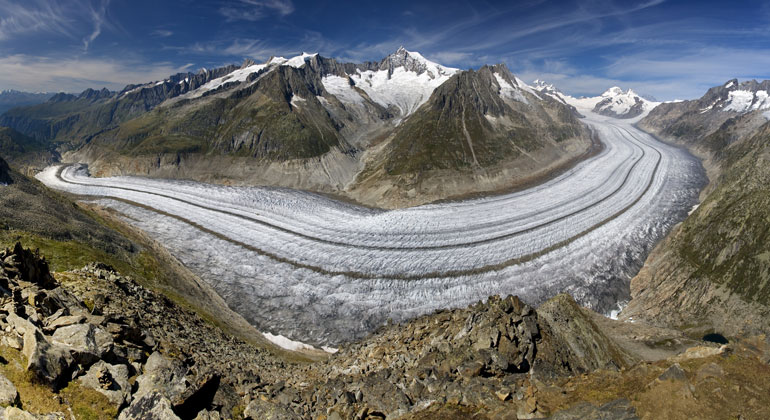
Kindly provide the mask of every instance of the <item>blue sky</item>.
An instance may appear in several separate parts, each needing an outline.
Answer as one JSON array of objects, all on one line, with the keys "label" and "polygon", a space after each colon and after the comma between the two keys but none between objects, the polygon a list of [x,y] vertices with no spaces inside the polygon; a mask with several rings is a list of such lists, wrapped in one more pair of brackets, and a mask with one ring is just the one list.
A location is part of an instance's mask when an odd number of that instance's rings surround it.
[{"label": "blue sky", "polygon": [[517,2],[469,1],[400,1],[200,0],[0,0],[0,87],[31,91],[80,91],[88,87],[118,89],[127,84],[159,80],[173,73],[240,62],[246,57],[264,61],[272,55],[290,56],[306,51],[350,61],[379,60],[402,45],[440,63],[465,69],[503,62],[523,80],[546,79],[571,95],[597,94],[614,84],[663,99],[700,97],[708,87],[733,79],[770,78],[770,5],[765,1],[677,1],[667,0],[617,1],[525,1]]}]

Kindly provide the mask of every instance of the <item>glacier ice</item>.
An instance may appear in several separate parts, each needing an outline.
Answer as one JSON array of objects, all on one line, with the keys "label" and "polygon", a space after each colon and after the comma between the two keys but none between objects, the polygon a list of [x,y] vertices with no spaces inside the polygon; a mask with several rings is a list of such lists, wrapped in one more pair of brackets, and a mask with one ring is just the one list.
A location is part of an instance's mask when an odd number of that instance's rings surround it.
[{"label": "glacier ice", "polygon": [[260,329],[288,339],[328,346],[361,337],[389,319],[399,321],[441,308],[463,306],[495,294],[516,294],[535,305],[558,293],[569,292],[582,304],[607,314],[629,298],[629,279],[637,272],[650,249],[693,207],[705,179],[699,162],[684,151],[662,143],[635,128],[632,123],[599,116],[584,110],[587,123],[597,132],[606,146],[603,151],[550,181],[523,191],[509,194],[388,211],[359,207],[307,192],[265,187],[236,187],[136,177],[91,178],[83,164],[48,168],[37,177],[50,187],[92,197],[94,202],[117,210],[127,222],[146,231],[218,292],[228,304]]}]

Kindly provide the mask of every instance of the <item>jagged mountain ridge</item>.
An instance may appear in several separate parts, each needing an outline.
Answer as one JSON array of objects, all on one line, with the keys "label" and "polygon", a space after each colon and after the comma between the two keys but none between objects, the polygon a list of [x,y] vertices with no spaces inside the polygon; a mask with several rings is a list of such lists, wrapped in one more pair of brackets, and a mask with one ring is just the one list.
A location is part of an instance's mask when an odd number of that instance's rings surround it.
[{"label": "jagged mountain ridge", "polygon": [[739,83],[737,79],[732,79],[722,85],[713,87],[707,91],[703,97],[693,100],[662,104],[651,112],[648,117],[640,121],[640,127],[664,138],[675,138],[678,142],[703,149],[704,153],[711,153],[710,146],[705,146],[699,141],[719,129],[724,124],[729,124],[734,118],[745,115],[754,122],[750,124],[740,124],[751,131],[768,120],[764,114],[770,107],[770,81],[758,82],[754,80]]},{"label": "jagged mountain ridge", "polygon": [[[241,66],[177,75],[162,81],[129,86],[118,93],[88,90],[80,95],[58,95],[45,104],[13,110],[0,117],[0,122],[39,139],[64,144],[65,159],[91,163],[95,175],[132,174],[190,178],[206,181],[286,186],[346,195],[372,205],[411,205],[471,192],[495,190],[564,165],[585,153],[592,146],[589,136],[568,106],[540,95],[501,66],[481,83],[482,91],[464,90],[486,70],[464,72],[431,62],[419,54],[402,48],[379,62],[352,64],[308,53],[292,58],[274,57],[261,65],[248,60]],[[425,116],[439,109],[437,103],[452,96],[471,106],[465,114],[452,104],[444,116],[452,119],[446,139],[437,139],[428,127],[435,122]],[[416,185],[434,170],[455,171],[458,187],[437,192],[434,187]],[[368,181],[383,185],[392,204],[377,202],[379,198],[359,187]],[[447,142],[447,153],[426,156],[419,152],[435,141]],[[462,87],[449,95],[438,88],[462,80]],[[389,178],[393,174],[412,178],[406,188]],[[519,168],[518,173],[497,167],[502,163]],[[378,169],[386,159],[389,173],[382,174]],[[383,155],[382,150],[394,151],[395,156]]]},{"label": "jagged mountain ridge", "polygon": [[584,97],[576,98],[565,94],[560,91],[553,85],[541,80],[536,80],[533,87],[538,91],[556,99],[566,104],[570,104],[582,108],[589,109],[598,114],[610,117],[625,119],[634,118],[649,112],[658,106],[661,103],[646,98],[645,96],[638,94],[631,89],[624,91],[619,87],[615,86],[610,88],[600,95],[595,97]]}]

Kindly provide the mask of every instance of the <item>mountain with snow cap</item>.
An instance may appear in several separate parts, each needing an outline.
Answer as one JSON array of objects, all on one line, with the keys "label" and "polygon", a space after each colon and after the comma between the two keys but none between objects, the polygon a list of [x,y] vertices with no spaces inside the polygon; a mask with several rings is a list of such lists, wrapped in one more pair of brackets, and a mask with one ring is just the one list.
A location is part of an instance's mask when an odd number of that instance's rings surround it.
[{"label": "mountain with snow cap", "polygon": [[619,87],[615,86],[610,88],[601,95],[601,99],[594,105],[593,111],[602,115],[618,118],[633,118],[647,113],[660,103],[650,101],[637,94],[630,88],[625,92]]},{"label": "mountain with snow cap", "polygon": [[614,86],[608,89],[599,96],[593,97],[586,97],[576,98],[565,94],[560,91],[553,85],[541,80],[536,80],[534,84],[534,89],[572,106],[582,113],[591,112],[606,116],[623,119],[635,118],[648,113],[660,103],[649,100],[638,94],[631,89],[624,91],[621,87]]}]

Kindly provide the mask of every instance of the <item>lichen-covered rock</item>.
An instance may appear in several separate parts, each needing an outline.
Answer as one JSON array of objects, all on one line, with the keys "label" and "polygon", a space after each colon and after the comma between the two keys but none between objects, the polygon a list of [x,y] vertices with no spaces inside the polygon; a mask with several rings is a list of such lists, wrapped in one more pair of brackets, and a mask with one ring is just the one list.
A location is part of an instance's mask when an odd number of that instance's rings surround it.
[{"label": "lichen-covered rock", "polygon": [[0,406],[4,407],[12,405],[17,405],[19,402],[19,395],[17,390],[13,383],[7,378],[4,375],[0,374]]},{"label": "lichen-covered rock", "polygon": [[639,420],[634,408],[628,400],[624,399],[619,399],[600,406],[598,406],[588,403],[580,403],[569,409],[558,412],[547,420]]},{"label": "lichen-covered rock", "polygon": [[27,364],[26,368],[34,373],[40,380],[53,386],[57,387],[65,377],[69,368],[73,363],[73,359],[68,350],[59,346],[51,344],[38,328],[27,329],[24,335],[24,343],[22,352],[27,359]]},{"label": "lichen-covered rock", "polygon": [[121,412],[119,416],[119,420],[181,420],[173,411],[170,400],[157,391],[152,391],[145,394],[131,403],[131,405]]},{"label": "lichen-covered rock", "polygon": [[58,328],[54,333],[52,337],[53,343],[69,349],[77,362],[84,365],[89,365],[100,359],[111,348],[112,342],[111,336],[102,329],[91,324],[76,324]]},{"label": "lichen-covered rock", "polygon": [[186,369],[179,361],[165,357],[158,352],[154,352],[148,359],[145,365],[142,375],[137,378],[137,390],[134,395],[134,398],[140,398],[149,393],[156,392],[163,396],[173,403],[177,401],[187,390],[188,384],[185,377],[186,373]]},{"label": "lichen-covered rock", "polygon": [[125,365],[113,365],[100,360],[92,366],[85,375],[78,379],[83,386],[93,389],[105,395],[114,404],[119,407],[130,400],[131,396],[131,386],[129,382],[129,368]]},{"label": "lichen-covered rock", "polygon": [[247,406],[244,412],[244,417],[254,420],[299,420],[300,417],[277,404],[259,399],[257,399],[250,402]]},{"label": "lichen-covered rock", "polygon": [[568,294],[560,294],[540,306],[537,311],[544,331],[543,335],[547,338],[539,349],[538,355],[539,361],[539,374],[554,375],[589,372],[598,369],[619,369],[633,363],[633,358],[618,346],[615,342],[605,335],[581,307]]}]

